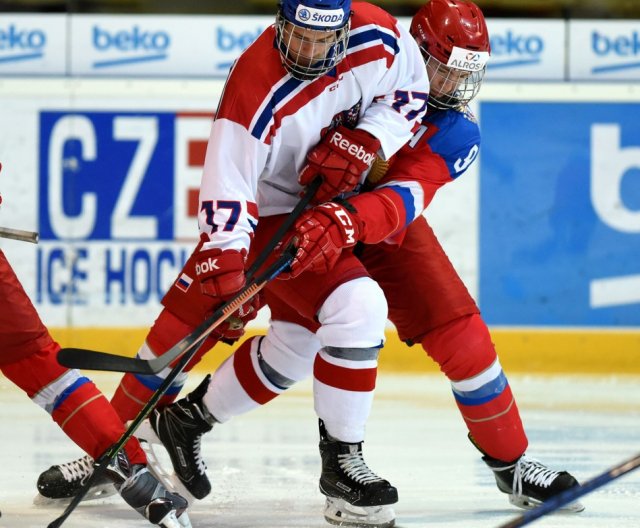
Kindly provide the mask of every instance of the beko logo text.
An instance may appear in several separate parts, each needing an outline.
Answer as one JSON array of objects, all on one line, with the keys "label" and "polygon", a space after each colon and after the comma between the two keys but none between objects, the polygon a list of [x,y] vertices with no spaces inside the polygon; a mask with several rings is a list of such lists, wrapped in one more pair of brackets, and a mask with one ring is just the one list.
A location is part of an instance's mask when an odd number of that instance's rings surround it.
[{"label": "beko logo text", "polygon": [[93,27],[92,36],[94,49],[100,52],[114,52],[127,53],[127,56],[120,55],[106,59],[102,58],[92,64],[95,69],[130,65],[137,63],[165,60],[168,56],[167,51],[171,43],[170,35],[163,31],[152,31],[144,30],[136,25],[130,30],[111,31],[97,26]]},{"label": "beko logo text", "polygon": [[225,52],[236,51],[240,52],[247,48],[262,32],[262,28],[257,28],[254,32],[248,31],[235,34],[232,32],[222,27],[218,27],[216,32],[217,36],[217,44],[220,50]]},{"label": "beko logo text", "polygon": [[40,50],[46,45],[46,34],[41,30],[34,30],[18,29],[15,25],[11,24],[6,30],[0,27],[0,50]]},{"label": "beko logo text", "polygon": [[0,28],[0,66],[26,62],[43,58],[45,53],[44,49],[47,42],[47,37],[44,31],[39,29],[19,29],[14,24],[10,24],[7,28]]},{"label": "beko logo text", "polygon": [[508,30],[503,34],[496,34],[490,39],[491,53],[494,58],[489,64],[489,69],[508,68],[513,67],[528,66],[541,63],[542,53],[545,47],[543,38],[537,35],[528,35],[516,34],[512,30]]},{"label": "beko logo text", "polygon": [[635,30],[631,36],[622,36],[610,37],[600,34],[596,30],[592,34],[592,48],[595,54],[602,56],[608,55],[610,53],[624,57],[636,55],[640,53],[640,34]]},{"label": "beko logo text", "polygon": [[140,50],[149,51],[164,51],[170,46],[170,37],[166,32],[160,31],[154,32],[142,30],[136,25],[130,31],[122,30],[111,33],[107,30],[94,25],[93,32],[93,39],[94,47],[98,50],[103,51],[111,49],[116,49],[120,51],[136,51]]},{"label": "beko logo text", "polygon": [[505,35],[494,35],[490,40],[492,54],[497,55],[512,54],[527,55],[538,55],[544,50],[544,42],[542,38],[535,35],[527,36],[514,34],[511,30],[508,30]]},{"label": "beko logo text", "polygon": [[635,68],[640,68],[640,62],[637,61],[637,56],[640,55],[640,33],[634,30],[629,36],[622,35],[610,36],[602,34],[597,31],[593,31],[591,35],[591,43],[594,54],[600,57],[621,58],[629,58],[633,61],[605,65],[592,68],[592,73],[602,73],[613,72]]}]

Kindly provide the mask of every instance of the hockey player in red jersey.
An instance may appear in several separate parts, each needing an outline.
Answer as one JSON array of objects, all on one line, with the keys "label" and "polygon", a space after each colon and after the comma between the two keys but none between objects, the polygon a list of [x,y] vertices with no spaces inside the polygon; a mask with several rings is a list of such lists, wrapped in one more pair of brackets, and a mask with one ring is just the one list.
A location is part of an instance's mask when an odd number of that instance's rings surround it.
[{"label": "hockey player in red jersey", "polygon": [[[431,0],[413,17],[411,31],[422,52],[430,80],[429,111],[417,132],[395,157],[371,168],[367,184],[372,190],[317,206],[300,217],[294,231],[299,248],[291,274],[304,291],[312,291],[320,274],[334,271],[344,253],[355,254],[384,292],[389,306],[389,316],[404,342],[421,345],[450,380],[456,402],[472,440],[495,475],[498,487],[517,506],[528,508],[578,483],[568,472],[553,470],[524,454],[528,445],[515,400],[486,327],[477,307],[422,214],[440,187],[462,175],[476,157],[480,146],[479,128],[467,105],[479,90],[489,55],[489,37],[481,10],[474,4],[463,0]],[[176,472],[188,488],[208,489],[198,450],[199,436],[212,426],[266,403],[297,381],[313,374],[315,392],[324,385],[340,384],[342,390],[355,394],[367,389],[345,369],[341,356],[329,353],[319,337],[322,331],[318,319],[300,312],[283,296],[273,295],[277,288],[268,290],[265,296],[272,312],[269,334],[248,340],[209,378],[189,396],[154,414],[152,424],[171,454]],[[393,525],[393,516],[362,507],[343,490],[354,485],[352,479],[364,463],[350,459],[335,444],[321,425],[320,451],[325,460],[319,488],[328,497],[324,516],[333,524],[380,527]],[[315,406],[319,415],[336,400],[315,398]],[[202,413],[201,427],[195,427],[186,417],[193,412]],[[191,451],[193,459],[186,462],[177,454]],[[342,454],[342,462],[333,465],[335,451]],[[572,511],[582,510],[581,504],[573,504]]]},{"label": "hockey player in red jersey", "polygon": [[[0,248],[0,297],[4,305],[0,312],[0,371],[27,394],[35,404],[43,408],[69,437],[89,455],[77,463],[92,468],[92,462],[120,439],[125,430],[121,420],[109,402],[89,378],[82,375],[79,371],[66,369],[57,362],[56,356],[60,347],[45,327],[2,250]],[[169,492],[146,468],[146,456],[137,439],[131,438],[111,463],[101,484],[89,490],[93,498],[111,494],[115,486],[125,501],[153,524],[168,528],[187,528],[191,526],[186,511],[187,501],[179,495]],[[51,469],[55,474],[55,482],[62,486],[58,491],[61,498],[74,496],[78,489],[74,473],[75,466],[61,465]],[[47,487],[49,472],[45,472],[40,478],[38,487]]]},{"label": "hockey player in red jersey", "polygon": [[[202,240],[163,300],[164,307],[138,354],[144,359],[162,354],[202,322],[208,312],[237,293],[245,283],[245,268],[273,237],[287,213],[294,208],[302,191],[320,173],[324,180],[314,199],[321,203],[361,183],[376,155],[388,160],[410,139],[426,109],[428,80],[416,41],[388,13],[370,4],[339,0],[280,0],[275,25],[265,30],[233,65],[210,134],[201,186],[199,225]],[[341,370],[325,376],[317,391],[318,413],[332,456],[323,456],[323,467],[336,464],[341,453],[352,451],[362,481],[354,484],[364,506],[386,507],[397,500],[396,488],[364,466],[360,447],[373,396],[379,350],[383,343],[387,308],[383,293],[352,252],[342,252],[329,272],[314,277],[271,282],[267,287],[274,296],[320,324],[317,335],[327,358],[342,365]],[[133,418],[164,378],[166,371],[157,376],[125,375],[112,401],[123,421]],[[208,425],[206,405],[196,406],[189,427],[193,430]],[[189,490],[200,499],[211,491],[207,479],[192,480]],[[163,404],[176,396],[185,380],[182,375],[168,392]],[[202,354],[216,343],[216,338],[209,339],[201,348]],[[237,315],[246,322],[251,315],[250,306]],[[224,328],[223,335],[230,338],[231,328]]]}]

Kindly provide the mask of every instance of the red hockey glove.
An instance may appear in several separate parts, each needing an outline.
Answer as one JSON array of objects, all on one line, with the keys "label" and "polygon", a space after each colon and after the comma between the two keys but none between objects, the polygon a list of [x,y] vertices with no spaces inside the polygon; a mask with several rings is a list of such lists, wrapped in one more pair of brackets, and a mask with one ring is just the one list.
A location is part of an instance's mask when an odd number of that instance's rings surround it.
[{"label": "red hockey glove", "polygon": [[[245,269],[245,261],[246,251],[230,250],[223,251],[217,248],[201,250],[196,266],[196,275],[198,279],[207,304],[210,304],[210,311],[214,310],[220,305],[234,297],[246,284]],[[225,341],[234,341],[243,335],[245,325],[256,317],[260,302],[256,298],[244,304],[224,323],[217,328],[216,332]]]},{"label": "red hockey glove", "polygon": [[344,248],[352,247],[357,243],[361,225],[354,208],[350,212],[344,205],[333,202],[329,202],[304,212],[294,225],[293,236],[296,240],[297,253],[290,266],[291,270],[290,277],[295,277],[306,271],[311,271],[317,273],[325,273],[332,269]]},{"label": "red hockey glove", "polygon": [[322,203],[328,201],[345,192],[353,190],[358,183],[362,173],[371,166],[380,147],[380,141],[364,130],[352,130],[342,126],[338,126],[325,135],[321,142],[307,154],[307,164],[302,170],[299,177],[299,183],[304,186],[310,184],[317,174],[322,175],[323,181],[314,198],[314,203]]}]

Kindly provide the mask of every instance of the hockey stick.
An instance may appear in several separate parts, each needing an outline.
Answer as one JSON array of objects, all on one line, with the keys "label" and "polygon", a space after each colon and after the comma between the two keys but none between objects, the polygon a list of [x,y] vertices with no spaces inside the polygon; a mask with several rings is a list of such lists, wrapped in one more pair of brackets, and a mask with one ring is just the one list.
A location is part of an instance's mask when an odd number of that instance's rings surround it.
[{"label": "hockey stick", "polygon": [[578,486],[572,487],[557,495],[553,496],[538,506],[525,512],[508,522],[500,525],[498,528],[518,528],[529,524],[535,520],[546,515],[612,481],[640,467],[640,453],[639,453]]},{"label": "hockey stick", "polygon": [[[138,374],[155,374],[163,370],[173,361],[184,353],[186,349],[203,342],[213,329],[230,316],[259,290],[248,292],[249,285],[234,298],[220,307],[208,318],[189,334],[162,355],[156,358],[148,360],[79,348],[64,348],[59,351],[57,357],[60,364],[69,368],[78,368],[92,370],[101,370],[133,373]],[[310,202],[322,181],[318,176],[309,186],[303,197],[278,229],[270,241],[256,259],[247,272],[247,277],[251,278],[269,257],[277,245],[281,242],[284,235]]]},{"label": "hockey stick", "polygon": [[147,375],[155,374],[165,369],[176,359],[189,350],[203,343],[213,330],[217,327],[249,300],[253,297],[276,275],[284,268],[283,262],[289,263],[292,259],[295,252],[292,248],[288,248],[278,260],[263,274],[254,280],[230,300],[215,310],[213,314],[161,356],[148,360],[79,348],[64,348],[59,351],[57,357],[59,363],[66,367],[93,370],[124,372]]},{"label": "hockey stick", "polygon": [[27,231],[16,229],[6,228],[0,227],[0,238],[12,239],[15,240],[34,243],[38,243],[39,238],[39,234],[36,232]]},{"label": "hockey stick", "polygon": [[256,258],[247,271],[247,276],[248,280],[253,276],[269,257],[278,244],[282,242],[284,237],[287,232],[293,225],[300,215],[306,208],[314,197],[322,182],[322,177],[318,174],[305,190],[304,194],[298,203],[271,238],[270,242],[266,245],[262,252]]},{"label": "hockey stick", "polygon": [[[123,447],[154,408],[158,402],[198,350],[199,346],[215,327],[227,318],[225,314],[215,318],[215,314],[186,337],[191,338],[186,345],[187,338],[183,339],[178,345],[184,343],[176,357],[182,356],[136,417],[132,421],[120,439],[95,461],[93,473],[83,484],[81,488],[60,516],[47,526],[50,528],[59,528],[82,500],[88,491],[106,470],[110,462]],[[295,253],[293,246],[289,246],[277,260],[264,272],[231,301],[225,304],[229,310],[232,303],[236,304],[231,313],[236,310],[238,306],[254,295],[286,268],[292,260]],[[209,320],[213,322],[205,328],[205,323],[209,323]],[[224,311],[220,308],[215,313]],[[159,358],[163,358],[169,354],[167,353]]]}]

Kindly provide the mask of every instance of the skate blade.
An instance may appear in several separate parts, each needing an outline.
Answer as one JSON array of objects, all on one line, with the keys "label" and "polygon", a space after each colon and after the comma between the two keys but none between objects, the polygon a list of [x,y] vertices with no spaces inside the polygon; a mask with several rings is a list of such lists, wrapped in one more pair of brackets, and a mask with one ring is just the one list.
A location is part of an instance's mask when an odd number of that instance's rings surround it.
[{"label": "skate blade", "polygon": [[331,524],[339,526],[355,528],[392,528],[395,524],[395,514],[393,509],[389,505],[360,507],[352,505],[342,499],[330,497],[327,497],[325,506],[324,515],[326,521]]},{"label": "skate blade", "polygon": [[[136,431],[136,435],[147,458],[148,468],[151,474],[157,478],[169,491],[180,494],[187,501],[189,506],[196,500],[186,487],[182,483],[174,471],[171,462],[169,455],[150,424],[149,420],[144,420]],[[182,519],[184,514],[177,519]]]},{"label": "skate blade", "polygon": [[186,510],[180,517],[176,517],[176,512],[172,511],[163,518],[158,524],[161,528],[193,528]]},{"label": "skate blade", "polygon": [[[532,498],[524,496],[516,496],[509,493],[509,502],[515,506],[527,510],[533,509],[541,504],[541,502]],[[577,513],[582,512],[585,508],[583,504],[579,501],[575,501],[557,509],[557,512],[564,513]]]},{"label": "skate blade", "polygon": [[[109,483],[92,487],[83,498],[81,502],[105,499],[117,494],[117,492],[113,484]],[[74,497],[62,498],[52,498],[46,497],[38,493],[33,500],[33,504],[36,506],[59,506],[64,507],[69,504]]]}]

